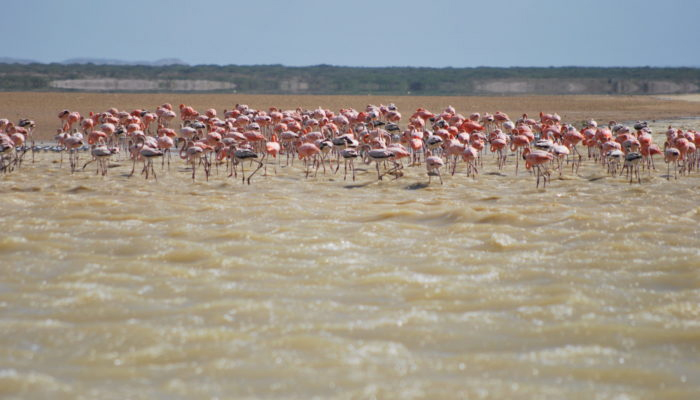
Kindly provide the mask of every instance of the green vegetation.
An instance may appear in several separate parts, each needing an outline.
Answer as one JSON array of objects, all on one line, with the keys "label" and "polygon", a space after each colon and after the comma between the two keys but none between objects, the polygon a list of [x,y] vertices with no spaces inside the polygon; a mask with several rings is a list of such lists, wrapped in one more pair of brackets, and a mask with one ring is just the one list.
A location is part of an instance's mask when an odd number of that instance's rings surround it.
[{"label": "green vegetation", "polygon": [[[74,64],[0,64],[0,91],[31,91],[70,90],[53,88],[50,83],[56,80],[91,79],[201,80],[235,83],[237,92],[255,94],[280,94],[293,93],[316,94],[392,94],[443,95],[504,94],[520,93],[516,90],[485,88],[484,83],[496,81],[506,84],[513,81],[541,82],[528,92],[543,93],[636,93],[690,93],[700,91],[700,68],[605,68],[571,67],[530,68],[524,67],[502,68],[483,67],[471,68],[420,68],[398,67],[375,68],[341,67],[326,65],[303,67],[287,67],[279,65],[229,66],[207,65],[188,66],[184,65],[153,66]],[[579,83],[578,89],[562,90],[567,82]]]}]

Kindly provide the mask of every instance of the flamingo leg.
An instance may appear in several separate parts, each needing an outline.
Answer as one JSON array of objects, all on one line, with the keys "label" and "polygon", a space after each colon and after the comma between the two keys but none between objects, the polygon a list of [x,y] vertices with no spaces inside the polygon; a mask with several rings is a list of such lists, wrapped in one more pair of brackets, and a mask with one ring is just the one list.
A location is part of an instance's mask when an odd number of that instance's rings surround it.
[{"label": "flamingo leg", "polygon": [[149,165],[154,178],[157,182],[157,176],[155,170],[153,166],[153,164],[152,160],[149,160]]},{"label": "flamingo leg", "polygon": [[[314,156],[315,170],[314,177],[316,177],[318,172],[318,171],[321,161],[317,155]],[[324,167],[324,175],[325,173],[325,165]]]},{"label": "flamingo leg", "polygon": [[83,165],[82,169],[84,170],[88,164],[89,164],[95,161],[95,159],[93,159],[88,161]]},{"label": "flamingo leg", "polygon": [[133,175],[135,171],[136,158],[134,158],[133,161],[132,165],[132,169],[129,175],[128,175],[129,177],[133,176]]},{"label": "flamingo leg", "polygon": [[678,171],[678,162],[674,162],[674,179],[678,180],[677,179]]},{"label": "flamingo leg", "polygon": [[259,164],[257,169],[256,169],[249,175],[247,179],[247,182],[250,186],[250,180],[254,174],[263,167],[263,163],[259,161],[255,161]]}]

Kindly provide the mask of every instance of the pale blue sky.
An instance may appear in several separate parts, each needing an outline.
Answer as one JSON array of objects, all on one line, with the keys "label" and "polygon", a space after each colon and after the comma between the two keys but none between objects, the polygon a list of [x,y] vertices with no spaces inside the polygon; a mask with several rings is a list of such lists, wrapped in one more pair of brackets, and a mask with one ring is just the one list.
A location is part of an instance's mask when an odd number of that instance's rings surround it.
[{"label": "pale blue sky", "polygon": [[700,0],[578,0],[431,1],[331,0],[204,1],[158,0],[0,0],[4,12],[0,29],[1,56],[51,62],[80,57],[152,61],[164,58],[178,58],[190,64],[281,64],[291,66],[326,64],[348,66],[414,66],[439,67],[515,66],[700,66]]}]

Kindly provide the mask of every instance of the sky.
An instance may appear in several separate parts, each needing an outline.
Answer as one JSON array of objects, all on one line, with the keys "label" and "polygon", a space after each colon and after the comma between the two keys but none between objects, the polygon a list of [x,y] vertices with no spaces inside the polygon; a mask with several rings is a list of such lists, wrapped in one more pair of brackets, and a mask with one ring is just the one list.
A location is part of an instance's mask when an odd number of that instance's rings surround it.
[{"label": "sky", "polygon": [[277,0],[255,1],[213,0],[209,1],[155,0],[0,0],[4,12],[0,30],[0,56],[56,63],[71,58],[118,59],[128,61],[153,61],[166,58],[177,58],[189,64],[249,65],[276,64],[299,66],[326,64],[339,66],[492,67],[527,66],[625,66],[700,67],[700,0],[505,0],[501,1],[397,0]]}]

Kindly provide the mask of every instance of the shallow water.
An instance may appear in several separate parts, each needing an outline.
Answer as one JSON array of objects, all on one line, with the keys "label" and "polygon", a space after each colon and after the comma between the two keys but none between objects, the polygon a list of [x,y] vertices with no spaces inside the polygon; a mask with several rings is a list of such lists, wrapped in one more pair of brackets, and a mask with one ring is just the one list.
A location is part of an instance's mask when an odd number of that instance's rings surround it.
[{"label": "shallow water", "polygon": [[522,171],[514,177],[512,159],[501,175],[488,154],[483,174],[476,180],[465,177],[464,170],[428,185],[423,167],[407,168],[405,177],[377,182],[374,167],[361,165],[357,182],[343,181],[341,174],[305,179],[298,160],[293,167],[268,168],[269,177],[255,176],[250,187],[227,177],[223,167],[207,181],[192,182],[185,167],[175,160],[168,171],[157,166],[158,181],[126,176],[131,164],[114,159],[107,177],[95,176],[92,167],[72,175],[53,153],[42,153],[11,174],[0,177],[0,361],[0,398],[126,399],[229,398],[479,398],[694,399],[700,395],[700,239],[699,173],[667,182],[665,164],[657,158],[657,171],[642,174],[643,184],[628,184],[624,177],[608,178],[602,168],[587,162],[576,177],[568,171],[544,190],[535,188],[534,177]]}]

